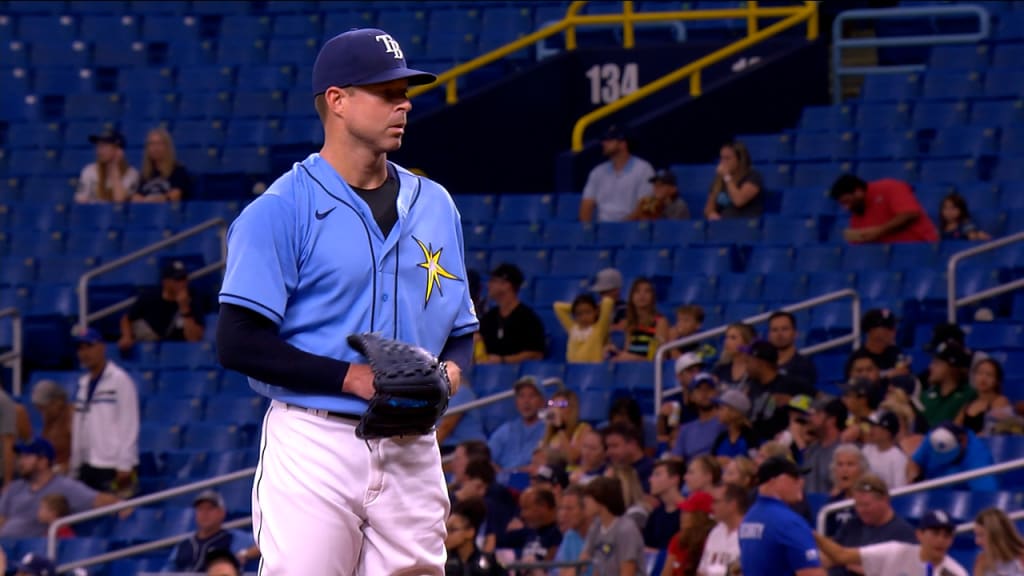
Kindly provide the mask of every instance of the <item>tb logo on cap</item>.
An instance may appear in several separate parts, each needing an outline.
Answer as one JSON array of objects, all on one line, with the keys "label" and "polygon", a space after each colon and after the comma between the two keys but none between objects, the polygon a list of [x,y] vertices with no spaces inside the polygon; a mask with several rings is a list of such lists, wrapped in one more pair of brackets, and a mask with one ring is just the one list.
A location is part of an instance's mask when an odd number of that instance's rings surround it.
[{"label": "tb logo on cap", "polygon": [[375,38],[378,42],[382,42],[386,49],[386,53],[393,54],[395,59],[403,59],[404,55],[399,43],[387,34],[375,36]]}]

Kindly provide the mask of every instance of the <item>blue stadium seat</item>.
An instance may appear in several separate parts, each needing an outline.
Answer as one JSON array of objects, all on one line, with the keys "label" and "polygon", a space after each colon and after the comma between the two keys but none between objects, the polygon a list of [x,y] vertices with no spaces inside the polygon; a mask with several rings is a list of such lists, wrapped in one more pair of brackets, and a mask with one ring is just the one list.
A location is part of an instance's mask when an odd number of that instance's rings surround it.
[{"label": "blue stadium seat", "polygon": [[[996,139],[999,133],[995,128],[980,126],[951,126],[937,132],[929,147],[929,156],[936,158],[977,157],[994,154],[997,146]],[[1000,147],[1002,152],[1010,152],[1003,143]],[[1024,145],[1019,151],[1024,154]],[[1013,131],[1008,131],[1004,134],[1009,134]]]},{"label": "blue stadium seat", "polygon": [[761,245],[778,246],[800,246],[820,242],[820,232],[817,218],[796,218],[788,216],[767,214],[762,219]]},{"label": "blue stadium seat", "polygon": [[496,215],[498,221],[511,222],[542,222],[552,218],[554,205],[554,196],[546,194],[542,195],[530,194],[512,194],[500,196]]},{"label": "blue stadium seat", "polygon": [[860,93],[863,100],[876,102],[914,100],[918,95],[920,90],[920,81],[918,75],[914,74],[899,75],[895,74],[887,75],[867,75]]},{"label": "blue stadium seat", "polygon": [[705,241],[706,221],[698,219],[685,221],[678,221],[662,220],[653,222],[651,232],[651,243],[657,246],[676,246],[703,245]]},{"label": "blue stadium seat", "polygon": [[931,48],[928,63],[929,70],[956,70],[971,71],[985,69],[988,65],[990,54],[989,46],[985,45],[970,46],[946,45],[939,45]]},{"label": "blue stadium seat", "polygon": [[539,239],[541,245],[553,248],[589,247],[594,245],[596,228],[594,224],[568,221],[551,220],[544,224],[543,231]]},{"label": "blue stadium seat", "polygon": [[828,161],[850,157],[854,146],[854,134],[848,130],[841,132],[801,132],[796,135],[792,155],[793,160],[804,162],[809,161]]},{"label": "blue stadium seat", "polygon": [[1019,72],[1019,68],[1013,67],[1007,68],[992,68],[987,71],[984,84],[984,96],[987,98],[1019,98],[1024,88],[1024,83]]},{"label": "blue stadium seat", "polygon": [[478,396],[484,396],[511,389],[518,376],[519,367],[512,365],[490,364],[481,364],[473,367],[471,384]]},{"label": "blue stadium seat", "polygon": [[946,298],[946,282],[945,273],[939,270],[928,268],[911,268],[905,271],[902,292],[905,298],[909,298],[917,300],[937,300]]},{"label": "blue stadium seat", "polygon": [[209,476],[217,476],[239,471],[244,468],[244,453],[239,450],[214,453],[211,453],[207,461],[207,468],[204,475]]},{"label": "blue stadium seat", "polygon": [[212,345],[208,343],[176,342],[162,342],[160,348],[159,364],[165,368],[187,368],[191,369],[216,367],[216,361]]},{"label": "blue stadium seat", "polygon": [[18,26],[18,34],[20,41],[43,44],[47,43],[67,45],[76,40],[78,24],[77,19],[72,16],[28,15],[19,17]]},{"label": "blue stadium seat", "polygon": [[488,270],[492,270],[502,263],[511,263],[517,265],[528,279],[544,274],[549,274],[550,268],[551,252],[545,249],[535,250],[496,250],[491,253]]},{"label": "blue stadium seat", "polygon": [[955,100],[974,97],[981,94],[982,84],[981,74],[976,70],[968,71],[952,71],[930,72],[926,73],[922,85],[922,94],[925,99],[936,100]]},{"label": "blue stadium seat", "polygon": [[[533,18],[531,9],[525,5],[511,6],[486,6],[482,10],[480,37],[480,52],[485,53],[503,46],[523,36],[533,30]],[[509,57],[518,59],[529,58],[530,50],[524,50]]]},{"label": "blue stadium seat", "polygon": [[[109,564],[109,576],[134,576],[140,573],[160,571],[164,564],[167,558],[149,557],[147,558],[135,558],[115,560]],[[159,5],[168,4],[173,4],[173,2],[158,2],[150,0],[145,2],[147,4],[155,4]],[[139,4],[137,0],[132,4]]]},{"label": "blue stadium seat", "polygon": [[[829,194],[829,189],[835,178],[839,176],[837,172],[828,183],[802,188],[793,188],[783,191],[782,198],[781,213],[786,216],[793,217],[806,217],[811,216],[816,217],[821,214],[832,214],[836,212],[836,204]],[[819,241],[815,240],[811,243]]]},{"label": "blue stadium seat", "polygon": [[613,378],[615,383],[615,388],[626,389],[635,394],[639,392],[640,394],[649,393],[653,390],[654,384],[654,364],[651,362],[623,362],[615,365]]},{"label": "blue stadium seat", "polygon": [[926,160],[921,163],[919,173],[920,181],[927,183],[943,183],[950,184],[971,183],[978,180],[978,166],[974,159],[970,158],[964,160],[957,159],[949,160]]},{"label": "blue stadium seat", "polygon": [[130,38],[115,36],[108,38],[104,38],[93,41],[92,62],[96,67],[105,68],[124,68],[149,65],[149,55],[146,44]]},{"label": "blue stadium seat", "polygon": [[139,34],[140,19],[131,14],[120,15],[112,11],[102,15],[91,15],[82,17],[79,33],[80,39],[91,41],[101,40],[113,37],[118,39],[135,40],[139,39]]},{"label": "blue stadium seat", "polygon": [[556,207],[555,214],[557,219],[562,220],[578,220],[579,208],[581,201],[581,195],[577,194],[567,194],[556,194]]},{"label": "blue stadium seat", "polygon": [[1003,67],[1008,68],[1018,67],[1024,59],[1024,46],[1017,44],[996,44],[994,47],[994,53],[992,56],[992,68],[999,68]]},{"label": "blue stadium seat", "polygon": [[69,284],[41,284],[34,287],[28,314],[33,315],[53,315],[70,316],[77,312],[77,300],[74,287]]},{"label": "blue stadium seat", "polygon": [[[999,161],[992,179],[1006,183],[1024,180],[1024,156],[1003,156]],[[1018,230],[1024,228],[1020,226],[1011,226],[1010,230]]]},{"label": "blue stadium seat", "polygon": [[226,134],[225,144],[229,147],[236,146],[252,147],[257,146],[265,146],[276,141],[280,130],[280,121],[276,119],[264,119],[260,120],[252,119],[238,119],[230,121]]},{"label": "blue stadium seat", "polygon": [[807,291],[809,296],[818,296],[823,294],[845,289],[855,287],[856,277],[855,273],[844,271],[825,271],[809,273],[807,279]]},{"label": "blue stadium seat", "polygon": [[60,124],[56,123],[43,124],[27,123],[9,125],[6,135],[7,145],[12,148],[53,148],[61,145],[63,140]]},{"label": "blue stadium seat", "polygon": [[794,266],[793,264],[795,251],[792,247],[764,246],[755,246],[750,256],[747,261],[746,270],[747,274],[772,274],[782,272],[791,272]]},{"label": "blue stadium seat", "polygon": [[573,389],[582,391],[595,390],[601,391],[610,389],[613,383],[612,370],[611,365],[602,363],[588,364],[581,364],[572,363],[566,364],[565,379],[566,384]]},{"label": "blue stadium seat", "polygon": [[467,249],[471,250],[484,247],[490,244],[491,233],[491,229],[488,225],[467,223],[465,221],[462,225],[463,241]]},{"label": "blue stadium seat", "polygon": [[247,397],[229,396],[214,396],[207,398],[204,421],[212,423],[230,424],[240,426],[258,426],[267,411],[267,402],[262,396],[252,395]]},{"label": "blue stadium seat", "polygon": [[565,275],[593,277],[599,270],[612,266],[612,252],[608,250],[596,250],[581,249],[577,250],[567,249],[554,249],[551,255],[551,269]]},{"label": "blue stadium seat", "polygon": [[1009,101],[1005,100],[989,101],[977,100],[972,103],[970,121],[974,124],[984,126],[997,126],[1013,124],[1024,120],[1024,100],[1017,99]]},{"label": "blue stadium seat", "polygon": [[852,245],[845,248],[842,259],[841,269],[847,271],[877,270],[887,268],[890,256],[890,246],[882,244],[873,244],[871,245]]},{"label": "blue stadium seat", "polygon": [[857,142],[856,156],[860,160],[892,160],[915,157],[921,152],[916,131],[906,130],[897,135],[890,131],[864,132],[859,135]]},{"label": "blue stadium seat", "polygon": [[764,283],[764,277],[751,271],[749,265],[745,274],[725,274],[717,277],[716,286],[716,295],[717,301],[728,303],[746,301],[758,301],[762,299],[761,291]]},{"label": "blue stadium seat", "polygon": [[288,65],[297,62],[309,62],[314,61],[319,51],[320,43],[317,37],[289,38],[275,38],[271,40],[267,52],[267,63],[271,65]]},{"label": "blue stadium seat", "polygon": [[126,98],[124,109],[125,116],[136,119],[145,119],[157,121],[170,117],[176,117],[178,112],[179,98],[177,94],[171,93],[162,94],[134,94]]},{"label": "blue stadium seat", "polygon": [[867,300],[895,300],[901,298],[903,273],[880,269],[878,270],[862,270],[857,275],[856,289],[861,297]]},{"label": "blue stadium seat", "polygon": [[1017,459],[1024,458],[1024,439],[1018,436],[991,436],[978,438],[984,443],[987,444],[991,452],[995,462],[1004,462]]},{"label": "blue stadium seat", "polygon": [[[778,163],[774,167],[770,166],[759,166],[755,165],[755,167],[762,175],[764,187],[770,191],[777,190],[788,187],[792,185],[793,172],[791,164]],[[698,206],[690,205],[694,213],[700,213],[703,205],[703,198]]]},{"label": "blue stadium seat", "polygon": [[82,275],[88,270],[96,267],[99,263],[95,257],[87,256],[52,256],[39,259],[37,281],[41,283],[54,284],[76,284]]},{"label": "blue stadium seat", "polygon": [[856,126],[860,131],[871,131],[901,129],[908,127],[910,108],[906,101],[897,103],[865,103],[857,106],[856,117]]},{"label": "blue stadium seat", "polygon": [[162,395],[168,397],[202,397],[215,392],[218,386],[219,374],[217,370],[198,371],[190,369],[166,369],[160,371],[158,379],[159,390]]},{"label": "blue stadium seat", "polygon": [[810,106],[803,109],[798,128],[802,131],[824,131],[839,132],[844,131],[852,127],[854,118],[853,109],[849,106]]},{"label": "blue stadium seat", "polygon": [[212,451],[234,450],[242,447],[243,436],[239,427],[232,425],[197,423],[193,421],[186,426],[182,442],[186,446],[199,448]]},{"label": "blue stadium seat", "polygon": [[7,171],[9,176],[30,176],[44,174],[60,173],[59,153],[55,149],[37,150],[26,150],[14,150],[10,152]]},{"label": "blue stadium seat", "polygon": [[235,95],[233,110],[234,118],[264,118],[282,116],[284,109],[284,100],[282,92],[240,92]]},{"label": "blue stadium seat", "polygon": [[565,364],[560,362],[544,361],[528,361],[520,364],[520,377],[531,376],[537,378],[539,382],[549,378],[558,378],[564,381],[565,375]]},{"label": "blue stadium seat", "polygon": [[999,142],[999,149],[1002,154],[1018,156],[1024,155],[1024,136],[1020,135],[1020,130],[1012,127],[1007,127],[1001,134]]},{"label": "blue stadium seat", "polygon": [[715,171],[716,165],[712,164],[700,164],[696,165],[678,164],[670,166],[670,170],[675,174],[679,183],[679,190],[684,196],[690,192],[706,197],[715,176]]},{"label": "blue stadium seat", "polygon": [[752,245],[757,244],[761,241],[760,219],[727,219],[707,222],[707,242],[714,244],[745,244]]},{"label": "blue stadium seat", "polygon": [[963,100],[955,101],[923,101],[915,104],[912,119],[912,126],[916,129],[929,129],[936,130],[954,126],[962,125],[966,122],[969,109],[967,101]]},{"label": "blue stadium seat", "polygon": [[238,396],[247,395],[252,393],[247,377],[241,373],[225,370],[221,376],[220,393],[223,395],[231,395]]},{"label": "blue stadium seat", "polygon": [[[271,65],[240,66],[237,73],[237,82],[239,86],[243,86],[248,90],[259,92],[271,92],[279,90],[284,90],[293,86],[295,79],[295,71],[293,66],[269,64]],[[296,97],[295,100],[300,101],[304,104],[303,111],[311,116],[313,112],[310,99],[307,93],[301,98]]]},{"label": "blue stadium seat", "polygon": [[594,424],[606,421],[608,417],[608,413],[611,406],[611,399],[612,391],[608,389],[591,388],[582,390],[580,394],[580,419],[587,422]]},{"label": "blue stadium seat", "polygon": [[197,397],[189,398],[184,398],[176,395],[172,396],[159,395],[149,397],[145,399],[141,413],[141,418],[148,423],[182,427],[193,421],[199,421],[203,412],[203,400]]},{"label": "blue stadium seat", "polygon": [[778,159],[791,157],[792,153],[792,138],[787,134],[759,134],[757,135],[746,135],[738,136],[737,140],[745,144],[751,156],[759,162],[774,162]]},{"label": "blue stadium seat", "polygon": [[622,250],[617,251],[615,261],[615,267],[627,277],[666,275],[670,275],[673,268],[673,251],[668,248],[640,248],[642,249]]},{"label": "blue stadium seat", "polygon": [[[273,18],[272,33],[273,37],[312,37],[319,38],[323,32],[321,27],[322,23],[322,19],[321,15],[313,10],[307,12],[296,14],[280,15]],[[272,3],[275,4],[286,4],[284,3]],[[299,12],[304,12],[300,8]]]},{"label": "blue stadium seat", "polygon": [[464,195],[461,194],[453,196],[463,222],[488,222],[493,220],[497,203],[497,197],[492,195]]},{"label": "blue stadium seat", "polygon": [[850,302],[835,302],[825,304],[811,309],[811,321],[808,328],[809,337],[814,338],[813,333],[817,331],[847,331],[851,329],[853,322]]},{"label": "blue stadium seat", "polygon": [[986,349],[1000,348],[1005,349],[1019,349],[1024,348],[1024,327],[1018,324],[980,323],[976,323],[965,327],[967,335],[966,342],[969,348]]},{"label": "blue stadium seat", "polygon": [[84,42],[77,41],[73,42],[39,42],[32,44],[29,50],[29,60],[32,66],[39,67],[68,66],[82,68],[90,65],[90,46]]},{"label": "blue stadium seat", "polygon": [[725,247],[715,248],[693,248],[677,250],[674,259],[674,269],[676,274],[686,274],[710,276],[715,276],[736,271],[735,267],[734,254],[731,248]]},{"label": "blue stadium seat", "polygon": [[692,303],[707,302],[712,300],[714,296],[714,285],[709,279],[703,276],[686,274],[674,276],[669,289],[670,296],[669,301],[675,303]]},{"label": "blue stadium seat", "polygon": [[597,224],[594,242],[595,247],[608,248],[616,248],[637,246],[642,247],[651,244],[652,228],[650,222],[642,221],[640,222],[602,222]]},{"label": "blue stadium seat", "polygon": [[139,439],[139,449],[140,453],[161,453],[173,450],[177,450],[181,448],[181,427],[143,422],[140,426]]},{"label": "blue stadium seat", "polygon": [[826,163],[824,164],[798,164],[795,169],[793,180],[793,187],[829,187],[839,175],[845,172],[849,172],[849,169],[844,169],[843,165],[836,163]]},{"label": "blue stadium seat", "polygon": [[[205,93],[195,93],[187,92],[182,94],[178,117],[183,119],[194,118],[204,118],[209,119],[230,117],[232,106],[232,101],[228,92]],[[247,103],[258,96],[254,96],[246,98]]]},{"label": "blue stadium seat", "polygon": [[794,260],[794,270],[802,272],[816,272],[837,271],[840,265],[842,254],[842,248],[838,246],[817,245],[819,246],[805,246],[797,249],[796,256]]}]

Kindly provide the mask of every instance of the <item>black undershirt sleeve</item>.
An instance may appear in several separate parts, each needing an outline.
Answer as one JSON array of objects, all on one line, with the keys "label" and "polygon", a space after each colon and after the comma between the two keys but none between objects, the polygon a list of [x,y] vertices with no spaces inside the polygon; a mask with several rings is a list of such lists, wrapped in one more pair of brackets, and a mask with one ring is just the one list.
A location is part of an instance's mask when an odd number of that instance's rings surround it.
[{"label": "black undershirt sleeve", "polygon": [[467,370],[472,362],[473,354],[473,333],[462,336],[454,337],[449,337],[439,357],[440,360],[454,362],[461,370]]},{"label": "black undershirt sleeve", "polygon": [[[341,396],[343,382],[349,367],[349,363],[303,351],[287,343],[280,337],[277,325],[265,316],[241,306],[230,304],[221,304],[217,328],[217,352],[221,365],[271,385],[282,387],[301,393],[337,396]],[[345,346],[345,342],[339,342],[339,346]]]}]

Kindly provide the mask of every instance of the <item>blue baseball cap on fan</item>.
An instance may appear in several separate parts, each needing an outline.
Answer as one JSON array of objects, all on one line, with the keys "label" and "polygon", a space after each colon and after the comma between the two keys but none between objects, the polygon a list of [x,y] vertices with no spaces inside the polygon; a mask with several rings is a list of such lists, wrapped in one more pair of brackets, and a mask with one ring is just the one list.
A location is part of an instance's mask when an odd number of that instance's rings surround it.
[{"label": "blue baseball cap on fan", "polygon": [[408,68],[401,45],[392,36],[379,29],[354,29],[336,36],[327,41],[321,49],[314,64],[312,84],[314,96],[324,93],[328,88],[369,85],[407,78],[410,85],[430,84],[436,80],[436,75],[426,72]]}]

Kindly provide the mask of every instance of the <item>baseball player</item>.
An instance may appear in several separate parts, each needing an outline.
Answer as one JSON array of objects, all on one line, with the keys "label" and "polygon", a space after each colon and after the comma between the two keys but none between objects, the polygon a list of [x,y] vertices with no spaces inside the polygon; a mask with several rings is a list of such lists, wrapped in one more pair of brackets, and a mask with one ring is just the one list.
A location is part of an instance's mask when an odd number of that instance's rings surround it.
[{"label": "baseball player", "polygon": [[400,148],[410,108],[408,86],[433,82],[434,75],[408,68],[399,42],[380,29],[358,29],[335,36],[322,46],[313,68],[313,97],[326,134],[323,148],[292,167],[243,211],[229,230],[227,270],[220,295],[221,310],[217,339],[222,365],[246,374],[253,390],[272,399],[264,421],[253,495],[253,535],[263,555],[259,570],[262,575],[443,575],[445,526],[449,505],[434,428],[460,381],[460,367],[468,366],[478,325],[467,285],[460,217],[448,192],[440,185],[387,161],[386,154]]}]

